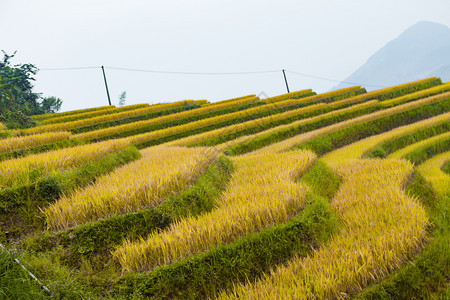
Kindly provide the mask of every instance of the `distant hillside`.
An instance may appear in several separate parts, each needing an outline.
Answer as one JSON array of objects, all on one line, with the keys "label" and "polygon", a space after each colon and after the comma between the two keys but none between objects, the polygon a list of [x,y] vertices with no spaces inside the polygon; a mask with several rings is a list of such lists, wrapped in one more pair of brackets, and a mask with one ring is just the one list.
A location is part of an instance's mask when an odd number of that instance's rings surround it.
[{"label": "distant hillside", "polygon": [[[440,77],[444,81],[450,81],[450,28],[441,24],[426,21],[422,21],[410,27],[395,39],[388,43],[369,58],[365,64],[344,80],[344,82],[349,82],[362,83],[369,91],[377,88],[368,86],[364,84],[380,86],[388,86],[432,76]],[[338,89],[351,86],[351,84],[342,83],[332,89]]]}]

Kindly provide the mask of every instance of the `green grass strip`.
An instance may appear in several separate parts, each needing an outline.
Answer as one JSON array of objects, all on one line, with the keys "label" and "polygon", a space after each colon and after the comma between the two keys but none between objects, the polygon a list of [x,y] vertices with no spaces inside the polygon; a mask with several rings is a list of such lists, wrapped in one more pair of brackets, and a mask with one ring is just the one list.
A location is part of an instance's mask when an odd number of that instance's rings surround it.
[{"label": "green grass strip", "polygon": [[[262,111],[245,116],[238,117],[225,121],[208,125],[203,127],[181,132],[180,133],[143,142],[137,145],[138,148],[143,148],[164,143],[192,135],[248,121],[276,114],[282,112],[291,110],[307,106],[311,104],[307,102],[299,102],[282,108],[276,105],[266,105]],[[194,122],[199,120],[217,116],[226,113],[230,113],[265,104],[262,100],[257,102],[248,104],[244,106],[240,106],[230,107],[223,110],[190,117],[179,120],[170,121],[163,124],[157,124],[147,127],[99,138],[95,140],[102,140],[112,138],[117,138],[141,133],[185,124],[189,122]],[[330,98],[339,99],[349,97],[360,94],[365,90],[362,89],[344,93]]]},{"label": "green grass strip", "polygon": [[394,89],[390,91],[376,97],[379,101],[382,101],[400,97],[405,95],[408,94],[423,90],[437,86],[442,84],[442,82],[440,78],[431,78],[431,79],[424,82],[399,89]]},{"label": "green grass strip", "polygon": [[139,115],[129,117],[117,120],[109,121],[95,124],[83,127],[81,127],[70,130],[73,134],[76,134],[96,130],[116,126],[134,122],[155,118],[171,114],[177,113],[194,109],[199,108],[203,105],[199,104],[192,104],[190,105],[186,105],[172,108]]},{"label": "green grass strip", "polygon": [[17,158],[25,156],[32,154],[42,153],[43,152],[65,148],[73,147],[79,145],[85,144],[85,142],[75,139],[69,139],[71,140],[66,140],[50,143],[43,145],[35,147],[26,148],[5,153],[0,153],[0,161]]},{"label": "green grass strip", "polygon": [[368,287],[351,298],[356,299],[449,299],[444,295],[448,295],[448,276],[450,272],[450,198],[447,196],[439,197],[434,191],[431,186],[418,172],[414,172],[412,177],[406,189],[408,193],[421,199],[427,211],[433,226],[429,228],[430,237],[430,241],[420,253],[415,256],[410,258],[411,262],[405,264],[385,278],[378,282]]},{"label": "green grass strip", "polygon": [[380,106],[376,105],[348,111],[334,115],[317,119],[303,124],[282,129],[266,134],[227,148],[223,151],[228,155],[238,155],[250,152],[264,147],[271,144],[287,139],[296,135],[317,129],[334,124],[360,116],[380,110]]},{"label": "green grass strip", "polygon": [[[317,195],[310,195],[308,204],[299,214],[286,223],[277,225],[264,229],[260,232],[243,237],[229,244],[219,246],[205,252],[144,273],[132,273],[119,280],[112,294],[125,294],[135,298],[143,298],[164,299],[168,298],[187,299],[204,299],[215,296],[219,292],[225,289],[230,289],[238,282],[243,282],[257,278],[278,264],[284,263],[294,256],[305,256],[311,252],[312,248],[317,247],[323,242],[327,240],[337,225],[337,218],[331,210],[327,199]],[[339,187],[340,178],[333,174],[324,163],[319,162],[310,169],[300,180],[306,183],[314,185],[313,191],[319,191],[322,186],[328,186],[327,191],[320,191],[323,195],[332,197]]]},{"label": "green grass strip", "polygon": [[87,185],[91,183],[98,177],[112,171],[117,167],[139,158],[140,154],[136,147],[131,146],[120,152],[110,154],[96,161],[86,164],[75,169],[57,173],[47,177],[39,178],[35,183],[4,190],[0,192],[0,226],[0,242],[4,241],[8,238],[6,234],[11,238],[17,238],[33,230],[44,229],[44,221],[38,209],[45,206],[50,202],[59,198],[62,193],[68,194],[73,190]]},{"label": "green grass strip", "polygon": [[0,192],[0,211],[7,211],[11,208],[18,206],[30,200],[34,202],[48,202],[57,198],[63,193],[68,193],[73,189],[85,186],[93,181],[97,177],[107,173],[113,170],[118,166],[127,163],[140,157],[139,151],[135,147],[131,146],[123,151],[110,154],[98,160],[81,166],[71,170],[56,173],[47,177],[39,178],[34,183],[8,189],[6,189]]},{"label": "green grass strip", "polygon": [[317,155],[322,155],[329,152],[367,137],[385,132],[400,126],[409,124],[438,115],[450,111],[450,100],[445,100],[439,102],[422,106],[414,109],[378,119],[355,125],[336,131],[326,135],[315,138],[293,148],[294,149],[299,148],[313,150]]},{"label": "green grass strip", "polygon": [[[188,146],[213,146],[235,139],[242,136],[258,133],[273,127],[291,123],[298,120],[323,114],[335,110],[344,108],[353,105],[351,104],[343,104],[345,105],[325,107],[286,118],[270,122],[266,124],[261,124],[228,134],[221,135],[217,137],[208,139],[198,143],[190,145]],[[359,90],[353,91],[343,94],[325,98],[318,101],[307,103],[300,103],[294,106],[278,108],[269,115],[273,115],[295,109],[318,103],[329,103],[359,95],[365,92],[364,88]],[[260,118],[264,117],[264,114],[257,117]]]},{"label": "green grass strip", "polygon": [[167,128],[185,124],[208,118],[214,117],[239,111],[251,108],[262,105],[265,103],[258,101],[257,102],[249,103],[242,105],[229,107],[221,110],[206,112],[208,113],[199,114],[179,119],[173,119],[175,120],[155,124],[148,126],[137,128],[133,130],[129,130],[115,134],[111,135],[106,135],[93,140],[96,141],[100,141],[110,139],[126,137],[139,134],[148,132]]},{"label": "green grass strip", "polygon": [[233,169],[231,161],[225,157],[221,157],[204,172],[198,178],[190,187],[179,194],[166,199],[161,205],[155,208],[147,209],[134,213],[123,214],[77,226],[73,228],[53,234],[49,232],[34,240],[27,246],[35,251],[46,251],[59,245],[66,249],[63,256],[67,263],[75,266],[80,263],[81,257],[89,257],[94,265],[104,265],[105,257],[110,257],[110,251],[114,245],[120,244],[125,239],[137,239],[150,233],[155,230],[163,229],[170,225],[174,220],[190,215],[195,216],[213,209],[216,200],[225,188]]},{"label": "green grass strip", "polygon": [[444,133],[450,131],[450,122],[446,122],[438,125],[426,128],[421,129],[407,135],[394,139],[384,142],[365,154],[364,157],[368,158],[379,157],[383,158],[396,151],[410,145],[421,141]]},{"label": "green grass strip", "polygon": [[109,106],[105,106],[93,108],[83,109],[70,111],[58,113],[51,113],[31,116],[32,119],[37,120],[42,120],[51,118],[64,116],[89,112],[96,111],[104,110],[108,109],[115,108],[114,104]]},{"label": "green grass strip", "polygon": [[450,150],[450,138],[448,138],[443,140],[439,140],[431,144],[416,149],[402,157],[412,162],[417,165],[434,156],[438,154],[446,152]]},{"label": "green grass strip", "polygon": [[109,110],[102,110],[84,113],[79,114],[75,114],[63,116],[59,116],[52,118],[48,118],[39,122],[42,125],[46,125],[50,124],[70,122],[79,120],[92,118],[97,116],[104,115],[115,114],[121,112],[133,110],[151,106],[148,104],[134,104],[136,105],[131,105],[108,109]]}]

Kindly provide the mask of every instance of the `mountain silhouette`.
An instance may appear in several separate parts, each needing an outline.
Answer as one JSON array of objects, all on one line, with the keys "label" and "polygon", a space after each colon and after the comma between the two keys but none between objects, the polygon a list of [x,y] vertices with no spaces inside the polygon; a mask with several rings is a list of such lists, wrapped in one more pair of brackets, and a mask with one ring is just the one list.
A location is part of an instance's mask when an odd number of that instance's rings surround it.
[{"label": "mountain silhouette", "polygon": [[435,76],[440,77],[444,83],[450,80],[450,28],[444,25],[432,22],[422,21],[407,29],[395,39],[388,43],[369,58],[366,63],[333,89],[343,88],[355,85],[343,82],[357,83],[361,84],[368,90],[373,90],[381,87],[394,85],[428,77]]}]

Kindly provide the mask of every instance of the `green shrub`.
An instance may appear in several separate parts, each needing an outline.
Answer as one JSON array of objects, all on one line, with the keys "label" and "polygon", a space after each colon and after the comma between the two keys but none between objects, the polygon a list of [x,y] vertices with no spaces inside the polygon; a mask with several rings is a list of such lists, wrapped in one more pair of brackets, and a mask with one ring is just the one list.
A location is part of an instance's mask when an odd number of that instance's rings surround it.
[{"label": "green shrub", "polygon": [[442,170],[443,172],[447,174],[450,174],[450,162],[447,162],[443,165]]},{"label": "green shrub", "polygon": [[381,145],[377,145],[372,151],[366,155],[365,156],[365,157],[370,158],[385,158],[387,155],[386,151],[384,149]]}]

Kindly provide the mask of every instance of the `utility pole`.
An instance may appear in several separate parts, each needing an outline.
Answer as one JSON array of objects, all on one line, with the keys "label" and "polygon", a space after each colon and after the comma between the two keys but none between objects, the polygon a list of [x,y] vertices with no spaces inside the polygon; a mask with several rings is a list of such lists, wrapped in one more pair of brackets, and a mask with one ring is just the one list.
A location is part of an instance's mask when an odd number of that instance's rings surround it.
[{"label": "utility pole", "polygon": [[286,70],[282,69],[283,74],[285,83],[286,85],[287,91],[289,94],[289,91],[290,93],[288,84],[287,79],[285,73],[285,71]]},{"label": "utility pole", "polygon": [[[103,74],[104,80],[105,85],[107,94],[108,100],[110,106],[112,105],[111,103],[109,91],[108,87],[105,73],[104,68],[104,66],[101,66]],[[283,71],[284,73],[284,70]]]}]

